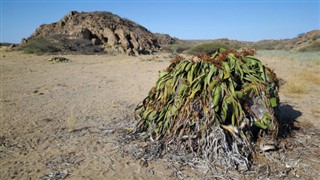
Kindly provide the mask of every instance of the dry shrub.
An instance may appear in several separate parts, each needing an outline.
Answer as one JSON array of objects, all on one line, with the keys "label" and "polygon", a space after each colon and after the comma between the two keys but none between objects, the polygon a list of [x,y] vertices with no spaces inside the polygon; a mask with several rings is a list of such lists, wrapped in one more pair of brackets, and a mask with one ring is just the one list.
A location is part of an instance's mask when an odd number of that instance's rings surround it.
[{"label": "dry shrub", "polygon": [[57,63],[65,62],[69,62],[70,60],[70,59],[63,57],[56,56],[56,57],[49,58],[47,61],[54,62],[59,62]]},{"label": "dry shrub", "polygon": [[66,119],[66,126],[69,132],[71,132],[75,131],[77,126],[77,122],[76,117],[75,117],[73,112],[70,112],[70,116],[67,118]]},{"label": "dry shrub", "polygon": [[315,61],[312,63],[316,66],[320,66],[320,61]]},{"label": "dry shrub", "polygon": [[302,78],[304,82],[312,83],[316,85],[320,85],[320,78],[319,74],[313,71],[306,70],[301,72],[300,73],[301,80]]},{"label": "dry shrub", "polygon": [[307,94],[309,91],[307,87],[305,87],[307,86],[299,82],[295,82],[297,83],[293,82],[293,83],[290,82],[288,83],[284,86],[284,91],[288,93],[297,94]]}]

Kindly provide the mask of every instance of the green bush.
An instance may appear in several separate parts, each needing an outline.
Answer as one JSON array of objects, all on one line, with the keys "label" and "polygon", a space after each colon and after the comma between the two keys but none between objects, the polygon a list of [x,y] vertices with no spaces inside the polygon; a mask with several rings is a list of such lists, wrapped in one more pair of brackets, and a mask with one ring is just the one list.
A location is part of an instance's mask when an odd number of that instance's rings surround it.
[{"label": "green bush", "polygon": [[57,44],[53,42],[49,39],[44,37],[34,37],[29,40],[26,45],[23,46],[23,52],[29,54],[37,54],[52,53],[61,51],[57,46]]},{"label": "green bush", "polygon": [[258,42],[253,45],[252,48],[258,50],[273,50],[277,49],[274,47],[279,46],[280,43],[275,41],[273,42]]},{"label": "green bush", "polygon": [[197,45],[188,50],[187,53],[192,55],[196,55],[203,54],[210,55],[217,51],[219,48],[230,49],[230,46],[225,44],[213,43],[206,43],[198,45]]},{"label": "green bush", "polygon": [[182,53],[187,50],[191,48],[194,45],[190,43],[175,43],[177,44],[163,45],[162,46],[162,51],[175,54],[178,53],[178,54]]}]

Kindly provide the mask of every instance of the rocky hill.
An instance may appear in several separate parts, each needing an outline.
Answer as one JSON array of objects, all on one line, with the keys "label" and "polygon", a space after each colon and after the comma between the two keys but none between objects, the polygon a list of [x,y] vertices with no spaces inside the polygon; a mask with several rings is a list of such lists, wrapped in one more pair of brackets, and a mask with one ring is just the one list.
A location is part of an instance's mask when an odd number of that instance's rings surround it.
[{"label": "rocky hill", "polygon": [[169,36],[158,34],[156,35],[152,33],[144,27],[134,22],[108,12],[82,12],[72,11],[59,21],[54,23],[41,25],[28,39],[23,39],[21,44],[22,46],[27,46],[35,39],[40,38],[48,44],[55,47],[57,51],[87,51],[100,52],[125,53],[129,55],[149,54],[155,51],[158,51],[160,47],[160,42],[165,43],[174,43],[174,39]]}]

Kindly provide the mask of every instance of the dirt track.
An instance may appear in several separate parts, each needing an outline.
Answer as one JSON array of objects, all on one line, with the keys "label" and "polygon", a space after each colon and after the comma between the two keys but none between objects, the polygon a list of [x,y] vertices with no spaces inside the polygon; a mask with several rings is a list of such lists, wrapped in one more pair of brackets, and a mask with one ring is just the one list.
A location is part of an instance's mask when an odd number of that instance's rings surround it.
[{"label": "dirt track", "polygon": [[[1,52],[1,66],[0,165],[0,179],[51,179],[55,178],[84,179],[164,179],[182,177],[195,179],[210,177],[186,167],[181,170],[183,176],[177,176],[177,170],[163,159],[151,162],[147,166],[131,156],[121,153],[126,148],[119,145],[118,138],[128,128],[132,127],[133,121],[133,111],[137,103],[144,98],[157,79],[158,72],[169,65],[168,55],[130,57],[122,56],[86,55],[65,55],[72,61],[65,63],[53,63],[45,60],[52,56],[40,56],[21,54],[21,52]],[[308,93],[304,94],[291,94],[287,92],[281,93],[283,117],[288,120],[290,125],[299,128],[293,128],[293,137],[289,138],[285,145],[287,149],[285,156],[288,160],[288,168],[283,171],[290,169],[284,177],[295,178],[311,178],[316,179],[320,171],[320,146],[318,129],[320,129],[320,107],[319,103],[320,91],[319,84],[307,82]],[[297,78],[293,70],[304,71],[308,69],[320,74],[319,63],[314,66],[302,65],[295,61],[290,62],[264,56],[262,60],[274,69],[279,77],[290,83],[292,79]],[[264,158],[260,158],[265,164],[260,166],[261,171],[267,167]],[[263,177],[279,177],[272,173],[272,167],[270,168],[271,174]],[[235,176],[240,178],[251,177],[258,177],[249,173],[248,176]],[[298,152],[294,148],[301,152],[298,158]]]}]

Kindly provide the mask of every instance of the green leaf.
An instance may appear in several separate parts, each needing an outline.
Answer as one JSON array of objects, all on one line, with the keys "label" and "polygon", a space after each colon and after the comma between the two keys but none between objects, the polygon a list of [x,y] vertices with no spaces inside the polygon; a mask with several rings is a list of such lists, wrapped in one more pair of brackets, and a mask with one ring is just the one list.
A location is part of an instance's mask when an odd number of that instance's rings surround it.
[{"label": "green leaf", "polygon": [[222,73],[224,73],[223,78],[224,79],[226,79],[230,77],[230,72],[231,74],[230,69],[230,68],[227,62],[223,62],[222,64],[224,72]]},{"label": "green leaf", "polygon": [[269,98],[271,99],[269,100],[272,107],[274,107],[278,106],[278,98],[274,97],[271,97],[273,98]]},{"label": "green leaf", "polygon": [[201,84],[200,86],[199,82],[194,90],[193,89],[191,95],[189,96],[189,100],[190,99],[194,98],[195,94],[201,89]]}]

